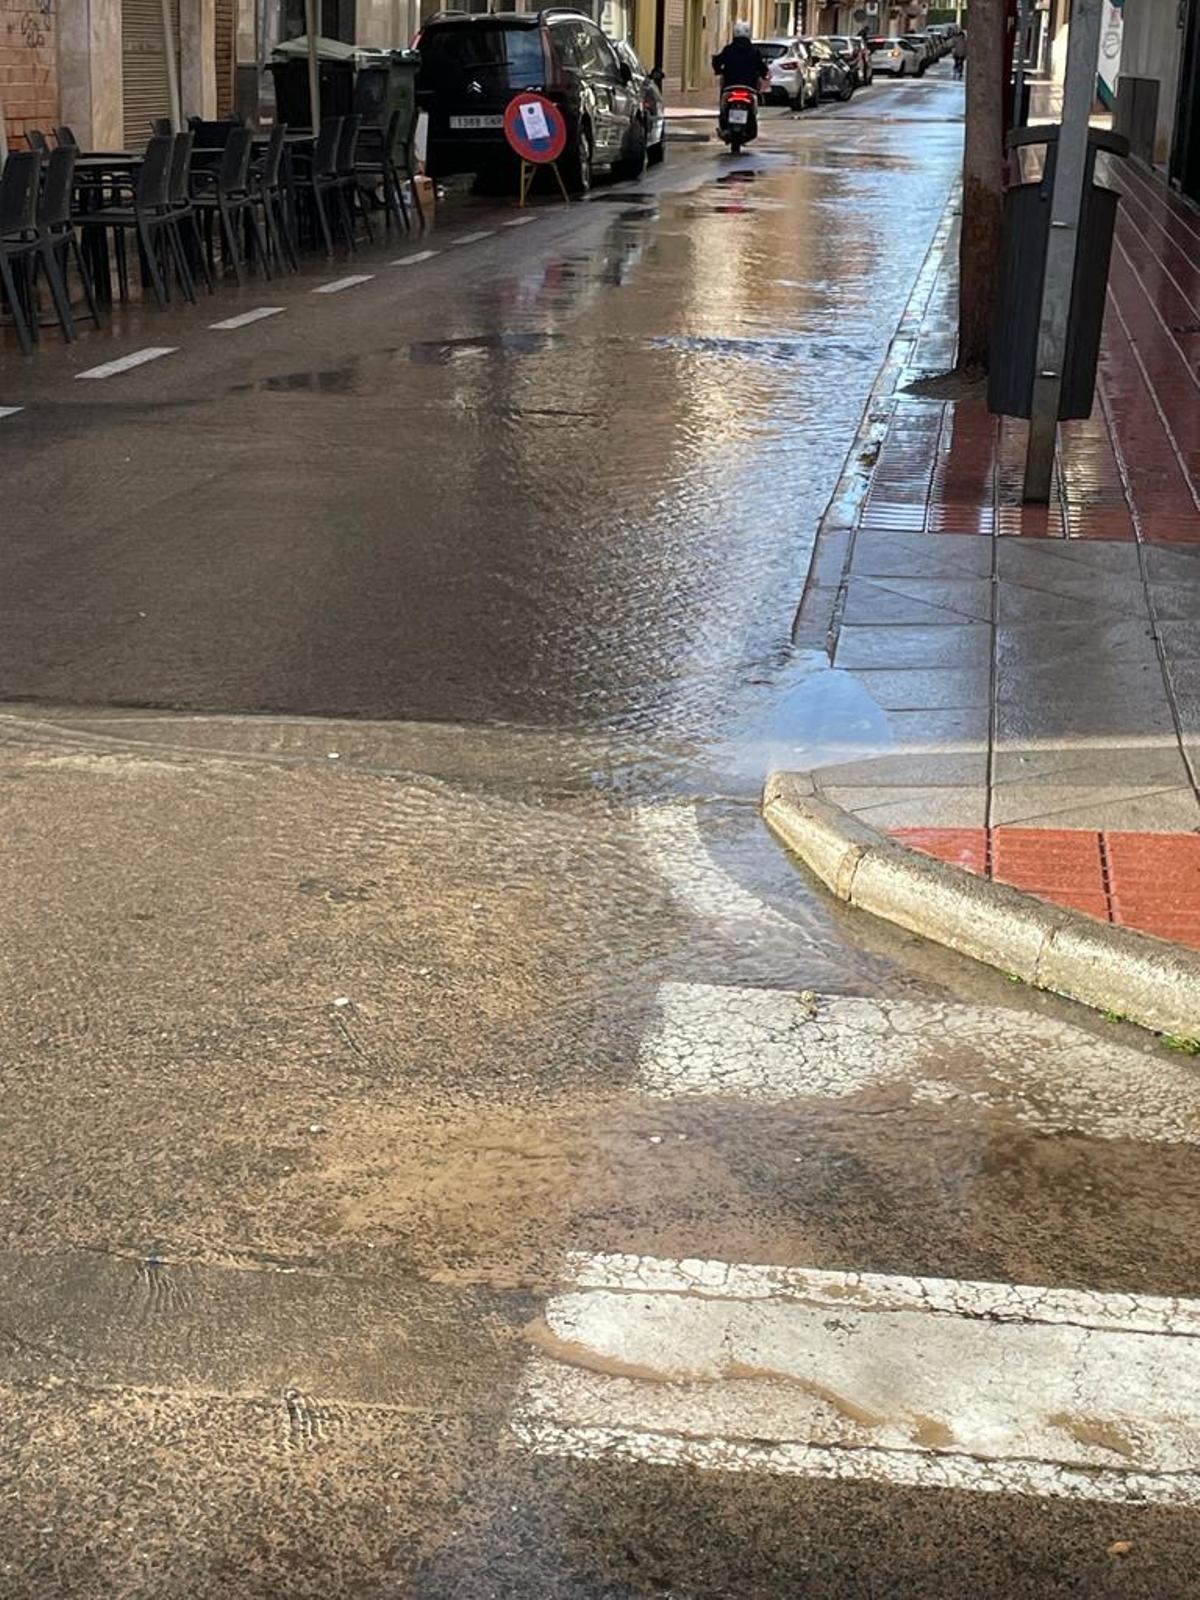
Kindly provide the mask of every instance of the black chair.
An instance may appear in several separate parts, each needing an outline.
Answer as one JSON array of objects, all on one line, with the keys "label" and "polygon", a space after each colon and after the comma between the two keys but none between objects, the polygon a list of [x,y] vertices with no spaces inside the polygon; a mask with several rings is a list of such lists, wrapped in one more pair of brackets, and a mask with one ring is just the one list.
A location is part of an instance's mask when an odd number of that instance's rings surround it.
[{"label": "black chair", "polygon": [[394,137],[391,148],[391,159],[398,187],[398,194],[403,207],[404,201],[404,187],[407,183],[420,228],[425,229],[426,222],[417,182],[417,164],[415,152],[417,121],[416,116],[410,116],[407,136],[401,140],[400,133],[401,117],[397,114]]},{"label": "black chair", "polygon": [[188,131],[173,134],[168,191],[168,211],[167,234],[178,281],[186,299],[195,304],[195,287],[191,261],[182,236],[182,224],[189,223],[194,251],[204,273],[209,291],[214,287],[202,249],[197,219],[190,192],[190,172],[194,134]]},{"label": "black chair", "polygon": [[49,154],[49,144],[45,134],[40,130],[30,128],[25,130],[25,138],[29,149],[44,158]]},{"label": "black chair", "polygon": [[34,260],[34,283],[39,268],[45,271],[61,328],[68,343],[75,338],[75,330],[67,283],[70,261],[73,256],[81,282],[90,318],[98,328],[100,323],[92,282],[81,252],[71,213],[77,149],[65,144],[55,149],[49,156],[37,211],[37,250]]},{"label": "black chair", "polygon": [[113,177],[110,181],[110,201],[96,209],[79,212],[74,219],[75,225],[86,233],[93,230],[112,230],[116,239],[119,284],[122,298],[127,300],[129,287],[125,237],[127,232],[136,236],[145,265],[145,269],[160,309],[167,307],[167,288],[156,247],[165,231],[167,240],[171,242],[169,198],[170,171],[174,142],[173,135],[155,135],[149,141],[144,159],[133,182],[126,178]]},{"label": "black chair", "polygon": [[151,131],[153,136],[173,136],[174,130],[173,124],[170,118],[160,118],[151,119]]},{"label": "black chair", "polygon": [[356,213],[362,216],[368,239],[373,240],[373,229],[368,208],[365,204],[358,184],[356,170],[357,150],[362,124],[361,114],[355,113],[344,117],[337,150],[336,167],[338,182],[337,194],[340,213],[350,251],[357,251],[354,225]]},{"label": "black chair", "polygon": [[255,200],[262,210],[264,231],[268,251],[278,263],[286,263],[294,273],[299,268],[289,220],[282,173],[287,128],[285,124],[277,124],[272,128],[262,160],[251,165],[250,184]]},{"label": "black chair", "polygon": [[36,215],[41,158],[34,150],[10,153],[0,174],[0,283],[6,296],[19,342],[25,354],[31,354],[33,346],[31,295],[25,268],[36,247]]},{"label": "black chair", "polygon": [[205,149],[224,148],[234,130],[244,126],[242,119],[235,117],[217,120],[207,120],[194,116],[189,119],[189,127],[195,136],[195,142],[198,147]]},{"label": "black chair", "polygon": [[389,116],[386,128],[366,127],[361,130],[356,161],[356,176],[360,202],[383,210],[386,226],[390,227],[393,218],[407,230],[411,230],[411,221],[397,162],[397,146],[402,114],[398,109]]},{"label": "black chair", "polygon": [[311,151],[299,151],[294,157],[294,184],[299,195],[309,197],[324,241],[327,257],[334,254],[333,244],[326,198],[330,196],[337,205],[341,181],[337,168],[343,117],[324,118]]},{"label": "black chair", "polygon": [[215,170],[203,169],[193,174],[192,202],[198,214],[206,220],[210,271],[213,264],[212,254],[215,225],[219,221],[225,264],[232,265],[239,286],[244,281],[243,260],[239,239],[239,229],[244,220],[254,247],[263,261],[269,277],[270,268],[255,208],[255,198],[249,187],[249,171],[253,135],[249,129],[234,125],[224,146],[220,163]]},{"label": "black chair", "polygon": [[[198,265],[210,294],[214,291],[214,283],[203,245],[198,218],[191,191],[191,174],[194,133],[190,130],[174,135],[169,186],[170,227],[175,243],[176,261],[182,263],[181,283],[187,295],[188,283],[194,287],[193,265]],[[185,240],[183,230],[186,225],[190,238]],[[194,299],[194,293],[188,297]]]},{"label": "black chair", "polygon": [[69,147],[78,148],[78,141],[72,128],[66,125],[60,125],[56,130],[56,142],[59,147]]}]

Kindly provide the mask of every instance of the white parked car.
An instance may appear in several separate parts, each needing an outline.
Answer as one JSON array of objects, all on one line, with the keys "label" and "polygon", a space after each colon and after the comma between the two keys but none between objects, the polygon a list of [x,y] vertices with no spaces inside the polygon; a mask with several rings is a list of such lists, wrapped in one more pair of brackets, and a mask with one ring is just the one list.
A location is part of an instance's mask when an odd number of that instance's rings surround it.
[{"label": "white parked car", "polygon": [[905,48],[903,41],[897,38],[874,38],[869,41],[871,69],[873,73],[896,77],[916,76],[917,68],[916,52]]},{"label": "white parked car", "polygon": [[772,103],[786,99],[798,111],[817,105],[820,99],[820,79],[819,70],[804,42],[798,39],[783,41],[784,50],[777,53],[776,46],[781,41],[768,41],[757,46],[768,59],[768,86],[765,98]]}]

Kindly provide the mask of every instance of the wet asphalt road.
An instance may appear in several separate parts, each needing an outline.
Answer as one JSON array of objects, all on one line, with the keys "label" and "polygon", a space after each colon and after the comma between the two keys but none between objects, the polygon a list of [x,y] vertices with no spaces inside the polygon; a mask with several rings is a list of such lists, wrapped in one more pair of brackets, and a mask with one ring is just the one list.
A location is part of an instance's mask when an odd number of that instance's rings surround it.
[{"label": "wet asphalt road", "polygon": [[[7,536],[0,608],[0,685],[7,700],[492,723],[621,732],[643,748],[716,746],[756,784],[765,740],[785,745],[802,713],[808,675],[787,644],[815,527],[954,178],[960,140],[955,89],[932,83],[887,89],[798,125],[770,112],[760,142],[735,162],[715,146],[673,145],[668,163],[638,185],[609,188],[567,216],[554,206],[520,230],[493,204],[448,208],[434,259],[395,269],[396,250],[218,300],[211,315],[147,316],[112,340],[92,338],[4,379],[0,404],[29,404],[3,434]],[[70,374],[147,343],[179,350],[139,371],[80,386]],[[266,303],[286,306],[282,315],[222,334],[205,323]],[[313,296],[312,287],[360,270],[377,276],[336,296]]]},{"label": "wet asphalt road", "polygon": [[[648,181],[518,227],[494,204],[448,208],[432,238],[354,262],[370,282],[314,297],[337,271],[223,297],[211,317],[171,312],[0,372],[4,513],[0,635],[0,964],[9,1001],[0,1026],[0,1597],[348,1597],[740,1600],[744,1597],[1183,1596],[1198,1593],[1186,1379],[1127,1342],[1094,1356],[1113,1302],[1068,1298],[1053,1338],[1085,1330],[1074,1357],[1045,1355],[1036,1324],[977,1311],[979,1281],[1116,1295],[1177,1351],[1183,1311],[1148,1299],[1196,1292],[1195,1073],[1170,1052],[827,903],[763,836],[753,799],[766,768],[826,735],[821,667],[788,644],[813,533],[948,195],[960,146],[959,91],[940,79],[876,90],[798,124],[776,118],[742,159],[682,145]],[[862,1274],[887,1275],[887,1350],[857,1356]],[[72,373],[151,342],[178,349],[144,369],[77,385]],[[1034,1389],[1014,1425],[988,1383],[1013,1367]],[[233,331],[206,324],[259,304],[285,310]],[[930,1278],[954,1279],[955,1314],[932,1315]],[[827,1274],[798,1288],[761,1268]]]}]

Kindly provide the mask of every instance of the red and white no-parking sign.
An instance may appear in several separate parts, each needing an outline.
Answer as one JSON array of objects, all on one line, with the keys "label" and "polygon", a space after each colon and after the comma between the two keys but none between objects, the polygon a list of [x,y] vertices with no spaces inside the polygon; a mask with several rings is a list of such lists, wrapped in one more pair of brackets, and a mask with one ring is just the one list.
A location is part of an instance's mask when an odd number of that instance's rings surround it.
[{"label": "red and white no-parking sign", "polygon": [[504,114],[504,131],[509,144],[522,161],[535,164],[554,163],[562,155],[566,144],[566,124],[561,112],[547,97],[531,92],[522,92],[511,100]]}]

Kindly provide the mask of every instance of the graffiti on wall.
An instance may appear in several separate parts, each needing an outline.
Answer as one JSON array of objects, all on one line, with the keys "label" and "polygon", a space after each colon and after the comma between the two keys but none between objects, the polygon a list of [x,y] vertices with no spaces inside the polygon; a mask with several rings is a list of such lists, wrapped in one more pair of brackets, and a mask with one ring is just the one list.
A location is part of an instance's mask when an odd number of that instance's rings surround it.
[{"label": "graffiti on wall", "polygon": [[56,18],[57,0],[0,0],[0,79],[4,84],[2,96],[8,137],[19,137],[27,128],[54,125],[58,111]]},{"label": "graffiti on wall", "polygon": [[54,0],[27,0],[24,8],[11,10],[3,23],[3,43],[11,47],[21,47],[31,50],[44,49],[49,42],[53,27]]},{"label": "graffiti on wall", "polygon": [[19,35],[24,47],[31,50],[43,49],[47,45],[52,27],[53,7],[53,0],[36,0],[36,5],[21,12],[19,24]]}]

